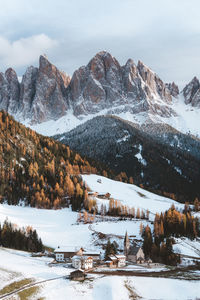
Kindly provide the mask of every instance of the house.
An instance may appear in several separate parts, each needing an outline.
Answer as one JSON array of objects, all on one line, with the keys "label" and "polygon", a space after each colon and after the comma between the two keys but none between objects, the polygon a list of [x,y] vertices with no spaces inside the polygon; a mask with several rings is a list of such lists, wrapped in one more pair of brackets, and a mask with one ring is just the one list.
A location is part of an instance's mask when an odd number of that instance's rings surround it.
[{"label": "house", "polygon": [[126,264],[126,256],[124,255],[115,255],[116,259],[117,257],[118,263],[118,267],[124,267]]},{"label": "house", "polygon": [[110,255],[108,258],[107,262],[106,260],[107,265],[111,268],[114,267],[122,267],[126,265],[126,259],[125,255]]},{"label": "house", "polygon": [[76,269],[81,269],[81,257],[76,255],[72,257],[72,266]]},{"label": "house", "polygon": [[70,277],[71,280],[81,281],[85,279],[86,276],[84,272],[80,270],[76,270],[76,271],[71,272],[69,277]]},{"label": "house", "polygon": [[82,256],[84,251],[85,250],[81,247],[73,247],[69,246],[67,247],[59,247],[56,249],[54,251],[56,259],[56,261],[61,262],[63,262],[72,257],[75,255]]},{"label": "house", "polygon": [[90,256],[78,256],[76,255],[72,257],[72,266],[77,269],[79,269],[88,270],[93,268],[93,258]]},{"label": "house", "polygon": [[83,256],[81,259],[81,268],[85,270],[88,270],[93,268],[93,258],[90,256]]},{"label": "house", "polygon": [[84,256],[91,256],[93,259],[93,261],[97,261],[100,260],[101,253],[99,252],[98,252],[87,250],[84,251]]},{"label": "house", "polygon": [[142,248],[136,245],[130,245],[130,243],[127,232],[126,231],[124,242],[124,255],[126,256],[126,260],[136,263],[143,263],[145,260],[145,256],[143,251]]}]

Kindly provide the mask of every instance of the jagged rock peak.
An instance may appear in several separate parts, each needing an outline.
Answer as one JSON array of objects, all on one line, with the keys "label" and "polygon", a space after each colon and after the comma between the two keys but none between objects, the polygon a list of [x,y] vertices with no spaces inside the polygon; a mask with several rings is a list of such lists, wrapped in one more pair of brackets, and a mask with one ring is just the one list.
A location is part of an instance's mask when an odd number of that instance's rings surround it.
[{"label": "jagged rock peak", "polygon": [[199,79],[195,76],[185,87],[182,92],[184,97],[185,103],[187,104],[191,104],[193,106],[200,106],[200,84]]},{"label": "jagged rock peak", "polygon": [[115,66],[118,68],[116,69],[120,69],[120,65],[119,63],[109,52],[105,51],[100,51],[102,52],[99,52],[92,58],[88,64],[88,67],[93,70],[94,69],[95,71],[95,66],[101,64],[103,68],[103,69],[107,70],[108,69],[112,66],[112,67]]},{"label": "jagged rock peak", "polygon": [[0,80],[0,109],[4,109],[10,113],[11,114],[15,114],[18,108],[19,104],[19,100],[20,86],[16,72],[11,68],[10,68],[6,70],[5,74],[1,73]]},{"label": "jagged rock peak", "polygon": [[18,82],[18,78],[16,73],[14,69],[10,68],[8,68],[5,73],[5,76],[9,83],[10,82],[13,80]]},{"label": "jagged rock peak", "polygon": [[133,60],[134,59],[129,58],[126,63],[125,66],[131,66],[135,65],[135,64]]},{"label": "jagged rock peak", "polygon": [[173,97],[177,97],[179,94],[179,87],[173,82],[171,83],[166,83],[166,85],[165,85],[170,92],[170,93]]}]

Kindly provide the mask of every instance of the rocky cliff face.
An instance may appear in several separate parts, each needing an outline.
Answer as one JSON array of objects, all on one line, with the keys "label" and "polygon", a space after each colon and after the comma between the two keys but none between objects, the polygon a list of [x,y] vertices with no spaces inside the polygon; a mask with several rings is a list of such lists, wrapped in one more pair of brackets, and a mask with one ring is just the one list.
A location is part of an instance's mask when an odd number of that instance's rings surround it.
[{"label": "rocky cliff face", "polygon": [[84,114],[93,114],[106,109],[108,113],[117,113],[129,111],[130,113],[147,112],[167,117],[175,114],[169,105],[172,101],[172,97],[176,97],[179,93],[178,88],[174,83],[170,84],[166,84],[151,70],[140,61],[136,65],[130,58],[124,66],[120,66],[119,62],[108,52],[103,51],[96,54],[87,65],[80,68],[74,72],[72,79],[63,72],[59,71],[55,66],[51,64],[45,56],[41,56],[39,62],[39,68],[29,67],[23,77],[21,84],[19,84],[15,71],[9,68],[4,74],[0,72],[0,109],[5,109],[22,121],[28,119],[33,123],[40,123],[51,119],[55,120],[64,115],[69,108],[73,111],[74,115],[77,116]]},{"label": "rocky cliff face", "polygon": [[14,115],[17,111],[19,106],[19,101],[20,85],[15,71],[11,68],[10,68],[6,70],[5,74],[1,73],[0,74],[0,107],[5,110]]},{"label": "rocky cliff face", "polygon": [[[172,113],[173,113],[166,104],[172,103],[172,92],[160,78],[140,61],[136,67],[135,63],[130,58],[124,66],[120,66],[119,62],[110,54],[104,51],[98,53],[89,63],[88,65],[77,70],[74,74],[68,88],[69,93],[68,96],[71,101],[76,115],[97,112],[106,108],[114,112],[116,107],[117,112],[128,110],[133,113],[150,110],[163,116],[167,116]],[[120,108],[120,110],[118,106],[124,106]]]},{"label": "rocky cliff face", "polygon": [[200,83],[196,76],[194,77],[189,84],[187,84],[185,88],[184,88],[182,92],[184,97],[185,101],[186,104],[190,104],[195,107],[200,107]]},{"label": "rocky cliff face", "polygon": [[49,62],[45,56],[40,56],[39,65],[39,69],[32,66],[29,67],[23,77],[21,84],[19,84],[16,73],[13,69],[8,69],[4,74],[0,72],[0,109],[3,109],[23,120],[29,119],[34,123],[38,123],[52,119],[56,119],[64,115],[68,107],[66,96],[66,89],[71,78],[65,73],[60,71],[53,65]]}]

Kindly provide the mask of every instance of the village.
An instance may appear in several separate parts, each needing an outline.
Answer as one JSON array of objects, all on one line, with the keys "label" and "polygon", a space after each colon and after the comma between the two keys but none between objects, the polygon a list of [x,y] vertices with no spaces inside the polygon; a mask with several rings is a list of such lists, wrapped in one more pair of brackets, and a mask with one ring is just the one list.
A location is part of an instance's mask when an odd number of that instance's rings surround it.
[{"label": "village", "polygon": [[150,267],[157,264],[153,264],[151,259],[145,259],[145,256],[142,247],[136,245],[130,242],[127,231],[124,238],[124,246],[123,253],[119,253],[106,255],[106,253],[96,251],[92,251],[85,249],[82,247],[65,246],[63,247],[58,246],[54,251],[54,260],[50,264],[50,266],[60,265],[61,263],[65,267],[74,268],[75,270],[71,272],[69,278],[72,280],[76,280],[80,281],[84,280],[88,272],[113,269],[117,270],[121,268],[125,269],[129,266],[139,265],[144,267],[152,268]]}]

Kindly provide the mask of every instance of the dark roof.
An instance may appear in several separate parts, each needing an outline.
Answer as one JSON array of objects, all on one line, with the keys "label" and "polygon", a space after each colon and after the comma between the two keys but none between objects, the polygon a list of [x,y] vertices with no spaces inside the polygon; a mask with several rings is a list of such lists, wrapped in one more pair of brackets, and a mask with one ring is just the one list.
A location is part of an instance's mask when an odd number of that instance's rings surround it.
[{"label": "dark roof", "polygon": [[136,255],[139,250],[141,247],[137,246],[132,246],[129,248],[128,255]]},{"label": "dark roof", "polygon": [[81,270],[76,270],[72,272],[71,271],[70,276],[79,275],[84,275],[84,272]]}]

